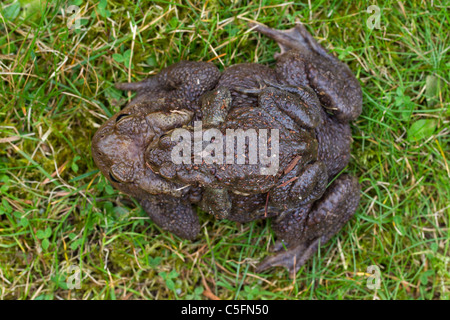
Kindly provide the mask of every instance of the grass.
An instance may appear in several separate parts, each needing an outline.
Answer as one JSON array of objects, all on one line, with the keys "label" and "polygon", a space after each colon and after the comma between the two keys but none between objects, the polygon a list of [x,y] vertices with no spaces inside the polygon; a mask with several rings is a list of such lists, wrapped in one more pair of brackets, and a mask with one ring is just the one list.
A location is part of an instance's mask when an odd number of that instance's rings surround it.
[{"label": "grass", "polygon": [[[243,299],[450,299],[449,107],[450,49],[450,13],[447,1],[376,2],[381,9],[380,30],[367,27],[369,1],[355,2],[324,0],[296,4],[279,1],[172,1],[73,1],[84,18],[76,30],[67,28],[72,16],[67,3],[32,0],[2,1],[0,25],[0,193],[0,299]],[[97,128],[129,101],[130,96],[114,89],[113,83],[142,79],[182,59],[212,61],[222,70],[227,66],[242,62],[274,63],[273,54],[279,50],[273,41],[246,30],[246,22],[253,20],[278,28],[289,28],[297,19],[302,21],[322,44],[350,66],[361,82],[364,96],[363,114],[352,125],[353,138],[352,159],[347,171],[359,177],[362,188],[362,200],[355,217],[291,280],[285,269],[275,269],[271,273],[255,274],[254,267],[267,253],[273,237],[268,220],[239,225],[201,214],[202,234],[196,241],[185,241],[161,230],[147,219],[145,214],[133,199],[114,190],[96,168],[90,153],[90,141]],[[368,289],[369,274],[367,268],[373,264],[381,269],[380,289]],[[71,288],[77,271],[81,271],[81,288]]]}]

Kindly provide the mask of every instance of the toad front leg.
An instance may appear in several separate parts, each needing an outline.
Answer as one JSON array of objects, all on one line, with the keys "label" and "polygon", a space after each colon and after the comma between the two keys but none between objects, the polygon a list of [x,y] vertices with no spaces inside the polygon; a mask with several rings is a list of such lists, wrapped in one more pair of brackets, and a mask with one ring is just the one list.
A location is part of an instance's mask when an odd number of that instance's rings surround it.
[{"label": "toad front leg", "polygon": [[[282,220],[273,222],[273,228],[280,242],[274,247],[278,252],[274,255],[267,258],[258,266],[257,271],[260,272],[271,267],[280,266],[286,267],[289,271],[292,278],[300,268],[317,250],[319,246],[324,244],[334,236],[354,214],[359,203],[360,193],[360,187],[356,178],[348,175],[343,175],[336,179],[326,191],[322,198],[312,204],[301,206],[289,213],[283,216]],[[283,244],[287,247],[285,251]]]},{"label": "toad front leg", "polygon": [[184,239],[194,240],[200,230],[200,225],[198,217],[192,207],[191,203],[184,199],[163,195],[152,195],[139,202],[153,222],[165,230],[171,232]]},{"label": "toad front leg", "polygon": [[[230,109],[232,100],[230,90],[224,87],[220,87],[203,95],[201,99],[202,111],[203,118],[202,119],[205,127],[217,127],[224,123]],[[227,218],[231,211],[232,204],[227,188],[213,188],[205,185],[204,189],[203,200],[201,204],[202,208],[213,215],[218,219],[223,219]]]},{"label": "toad front leg", "polygon": [[[183,170],[184,163],[174,164],[172,153],[177,142],[173,140],[171,134],[167,134],[160,139],[156,145],[151,144],[147,150],[146,155],[147,161],[149,167],[153,166],[156,171],[164,178],[169,180],[174,179],[178,179],[187,185],[195,185],[199,184],[204,190],[203,195],[203,201],[199,204],[204,210],[210,213],[219,219],[224,219],[229,215],[231,208],[231,201],[226,187],[212,187],[211,184],[214,180],[214,176],[209,171],[215,171],[215,162],[206,161],[207,153],[201,148],[199,155],[203,161],[202,164],[195,165],[191,170]],[[208,128],[217,129],[225,120],[231,107],[231,95],[229,89],[220,87],[203,95],[200,100],[202,108],[201,107],[203,130],[201,136],[202,140]],[[194,142],[197,137],[191,132]],[[204,142],[200,141],[201,145]],[[215,136],[210,138],[216,138]],[[189,152],[191,151],[189,146]]]}]

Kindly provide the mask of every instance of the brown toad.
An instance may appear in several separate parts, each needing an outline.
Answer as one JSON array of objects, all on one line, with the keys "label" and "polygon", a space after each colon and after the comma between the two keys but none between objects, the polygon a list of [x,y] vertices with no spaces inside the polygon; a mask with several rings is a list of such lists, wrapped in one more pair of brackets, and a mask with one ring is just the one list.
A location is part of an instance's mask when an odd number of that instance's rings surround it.
[{"label": "brown toad", "polygon": [[[124,83],[116,85],[119,89],[139,91],[136,97],[122,110],[116,114],[98,129],[92,140],[92,155],[98,167],[114,187],[125,193],[137,198],[149,214],[154,222],[184,238],[194,239],[200,228],[197,216],[192,208],[191,203],[200,197],[200,191],[193,188],[182,189],[180,185],[169,182],[154,173],[144,162],[144,151],[153,138],[162,134],[174,126],[186,124],[191,118],[195,109],[197,99],[216,85],[220,74],[219,70],[212,63],[183,61],[163,69],[158,75],[137,83]],[[177,225],[170,225],[172,220],[178,221]],[[179,112],[175,111],[182,108],[189,110]],[[153,209],[153,205],[157,206],[159,210]]]},{"label": "brown toad", "polygon": [[[93,140],[92,149],[96,163],[113,185],[123,191],[136,197],[155,223],[184,238],[194,239],[200,228],[198,220],[190,204],[199,202],[203,209],[220,217],[242,222],[274,216],[273,228],[279,241],[274,246],[276,254],[265,259],[258,267],[259,271],[274,266],[286,266],[292,276],[318,248],[336,234],[354,213],[359,202],[359,185],[356,178],[340,173],[349,161],[351,137],[349,123],[361,114],[362,96],[360,85],[347,66],[325,51],[300,24],[288,31],[277,31],[261,25],[253,25],[256,30],[274,39],[281,46],[281,53],[276,55],[277,62],[275,70],[258,64],[243,64],[230,67],[219,76],[208,63],[208,77],[192,76],[192,69],[184,68],[175,79],[148,80],[135,84],[122,84],[119,88],[139,91],[137,97],[122,111],[109,120],[96,134]],[[232,128],[280,129],[279,168],[273,176],[260,177],[261,164],[256,166],[208,164],[174,165],[171,153],[175,145],[171,135],[175,128],[183,127],[192,132],[193,119],[202,119],[205,127],[201,130],[203,136],[208,128],[223,131]]]}]

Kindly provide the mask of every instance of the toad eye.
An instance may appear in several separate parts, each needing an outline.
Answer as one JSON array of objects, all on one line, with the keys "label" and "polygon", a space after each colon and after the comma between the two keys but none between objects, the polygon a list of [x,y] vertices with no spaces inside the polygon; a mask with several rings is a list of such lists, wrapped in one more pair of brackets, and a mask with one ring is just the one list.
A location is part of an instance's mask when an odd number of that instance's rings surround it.
[{"label": "toad eye", "polygon": [[122,114],[120,114],[116,119],[116,123],[117,123],[123,119],[128,117],[131,115],[124,113]]},{"label": "toad eye", "polygon": [[109,175],[110,179],[114,182],[117,183],[121,183],[121,182],[110,170]]},{"label": "toad eye", "polygon": [[160,140],[166,139],[170,139],[171,137],[171,133],[165,133],[160,136]]}]

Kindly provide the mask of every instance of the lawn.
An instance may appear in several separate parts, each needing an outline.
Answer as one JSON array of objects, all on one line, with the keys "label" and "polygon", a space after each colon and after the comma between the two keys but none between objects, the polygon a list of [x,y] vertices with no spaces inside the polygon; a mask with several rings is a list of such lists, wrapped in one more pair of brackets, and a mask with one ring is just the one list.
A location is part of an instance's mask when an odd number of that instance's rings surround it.
[{"label": "lawn", "polygon": [[[7,0],[1,3],[0,31],[0,299],[450,299],[450,168],[449,102],[450,56],[450,5],[448,1],[368,1],[354,2],[325,0],[300,3],[277,1],[137,1],[75,0],[71,1]],[[202,232],[196,241],[183,240],[159,228],[149,220],[136,201],[112,188],[96,167],[91,156],[90,142],[97,128],[127,103],[133,95],[115,89],[113,83],[141,80],[180,60],[213,61],[221,70],[235,63],[252,62],[274,65],[273,54],[279,50],[273,41],[248,30],[249,21],[257,21],[278,29],[291,28],[296,21],[301,21],[322,45],[348,64],[361,82],[364,102],[362,115],[351,124],[353,137],[352,158],[346,171],[358,177],[362,187],[361,202],[354,218],[303,267],[293,280],[281,267],[262,274],[255,273],[255,265],[266,256],[274,239],[269,220],[240,225],[227,221],[219,221],[201,212]],[[378,287],[374,279],[378,273],[380,281]]]}]

